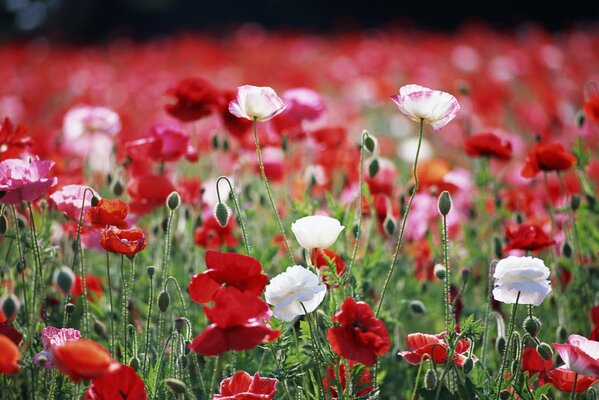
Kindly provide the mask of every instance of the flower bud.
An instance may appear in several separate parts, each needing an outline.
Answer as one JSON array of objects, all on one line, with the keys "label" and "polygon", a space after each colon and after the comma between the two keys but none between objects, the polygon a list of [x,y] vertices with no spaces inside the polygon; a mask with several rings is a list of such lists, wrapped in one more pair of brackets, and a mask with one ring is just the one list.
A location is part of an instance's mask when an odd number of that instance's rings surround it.
[{"label": "flower bud", "polygon": [[511,398],[512,397],[512,393],[511,392],[507,390],[504,390],[500,392],[500,399],[503,400],[507,400]]},{"label": "flower bud", "polygon": [[447,216],[451,209],[452,203],[451,198],[448,191],[443,191],[439,197],[438,200],[438,209],[440,214],[444,216]]},{"label": "flower bud", "polygon": [[173,191],[167,198],[167,205],[169,209],[173,211],[177,209],[180,205],[181,203],[181,199],[179,194],[175,191]]},{"label": "flower bud", "polygon": [[437,376],[434,370],[432,369],[428,369],[425,375],[425,379],[424,380],[425,384],[425,388],[430,391],[432,391],[437,385]]},{"label": "flower bud", "polygon": [[540,320],[536,317],[532,317],[528,316],[524,321],[523,326],[526,332],[530,334],[533,338],[537,336],[540,330],[542,325]]},{"label": "flower bud", "polygon": [[564,257],[570,258],[572,255],[572,248],[568,241],[564,241],[563,245],[562,246],[562,253]]},{"label": "flower bud", "polygon": [[154,266],[148,266],[147,269],[147,273],[150,278],[153,277],[156,271],[156,267]]},{"label": "flower bud", "polygon": [[426,310],[425,306],[422,301],[416,300],[411,300],[409,303],[409,308],[413,314],[423,314],[427,311]]},{"label": "flower bud", "polygon": [[175,317],[174,324],[175,330],[179,333],[181,333],[184,328],[187,324],[186,325],[187,321],[185,318],[181,317],[177,317],[176,319]]},{"label": "flower bud", "polygon": [[377,174],[379,170],[379,163],[378,159],[375,158],[369,163],[368,170],[370,178],[374,178]]},{"label": "flower bud", "polygon": [[169,293],[165,291],[161,291],[158,297],[158,307],[161,312],[166,312],[166,311],[170,305],[171,300],[170,297]]},{"label": "flower bud", "polygon": [[580,110],[576,113],[575,118],[577,127],[580,129],[584,126],[586,118],[583,110]]},{"label": "flower bud", "polygon": [[501,259],[503,254],[502,247],[503,249],[502,243],[500,238],[496,237],[494,239],[494,253],[496,258]]},{"label": "flower bud", "polygon": [[522,224],[524,222],[524,218],[522,214],[518,212],[518,213],[515,214],[515,219],[517,224]]},{"label": "flower bud", "polygon": [[93,325],[93,329],[96,334],[100,337],[104,339],[106,339],[107,338],[106,329],[105,325],[100,321],[99,320],[95,320]]},{"label": "flower bud", "polygon": [[463,268],[461,271],[461,278],[463,283],[466,283],[469,279],[471,274],[471,270],[468,268]]},{"label": "flower bud", "polygon": [[54,271],[53,278],[53,282],[63,293],[68,294],[71,290],[75,280],[75,275],[71,269],[65,266],[63,266]]},{"label": "flower bud", "polygon": [[501,336],[496,339],[496,341],[495,346],[498,353],[503,354],[504,351],[506,346],[506,341],[505,337]]},{"label": "flower bud", "polygon": [[168,378],[164,380],[166,385],[173,393],[178,394],[184,394],[187,392],[187,388],[185,384],[185,383],[180,380],[172,378]]},{"label": "flower bud", "polygon": [[73,313],[75,309],[75,305],[72,303],[67,303],[65,306],[65,312],[70,315],[71,314]]},{"label": "flower bud", "polygon": [[553,351],[551,347],[546,343],[542,343],[538,344],[536,349],[539,355],[545,360],[552,360],[553,356]]},{"label": "flower bud", "polygon": [[556,330],[556,339],[558,343],[562,343],[566,342],[568,335],[566,328],[560,325]]},{"label": "flower bud", "polygon": [[120,196],[123,192],[124,189],[122,183],[118,180],[114,182],[112,189],[113,194],[117,195],[115,196]]},{"label": "flower bud", "polygon": [[375,137],[370,135],[367,131],[364,131],[363,134],[367,134],[366,135],[364,139],[364,146],[367,151],[371,154],[373,154],[374,153],[377,146],[377,142]]},{"label": "flower bud", "polygon": [[436,264],[434,267],[434,273],[437,278],[441,280],[444,280],[446,276],[446,274],[445,267],[441,264]]},{"label": "flower bud", "polygon": [[18,313],[20,307],[20,303],[18,298],[13,294],[6,295],[6,294],[0,297],[0,303],[2,312],[8,321],[12,321]]},{"label": "flower bud", "polygon": [[100,199],[94,195],[93,195],[91,199],[91,205],[92,207],[96,207],[99,203]]},{"label": "flower bud", "polygon": [[227,207],[224,203],[220,202],[216,205],[214,213],[218,222],[221,227],[225,227],[227,224],[229,216],[228,208]]},{"label": "flower bud", "polygon": [[353,236],[357,238],[360,228],[358,224],[357,223],[352,226],[352,232]]},{"label": "flower bud", "polygon": [[466,375],[470,374],[470,373],[473,369],[474,363],[473,359],[469,357],[469,358],[466,359],[463,366],[463,370]]},{"label": "flower bud", "polygon": [[387,235],[392,236],[395,232],[396,228],[396,224],[394,220],[394,219],[389,216],[387,216],[384,221],[383,223],[385,232]]},{"label": "flower bud", "polygon": [[6,216],[4,215],[0,215],[0,235],[4,235],[6,233],[7,229],[7,225],[8,225]]},{"label": "flower bud", "polygon": [[577,211],[580,206],[581,202],[581,198],[580,195],[576,194],[573,194],[570,201],[570,204],[572,211]]},{"label": "flower bud", "polygon": [[140,366],[140,359],[135,356],[134,356],[130,358],[129,362],[129,366],[130,366],[136,371],[138,371]]},{"label": "flower bud", "polygon": [[212,147],[215,151],[216,150],[219,148],[219,139],[218,135],[214,135],[213,137],[212,135],[212,142],[211,140]]}]

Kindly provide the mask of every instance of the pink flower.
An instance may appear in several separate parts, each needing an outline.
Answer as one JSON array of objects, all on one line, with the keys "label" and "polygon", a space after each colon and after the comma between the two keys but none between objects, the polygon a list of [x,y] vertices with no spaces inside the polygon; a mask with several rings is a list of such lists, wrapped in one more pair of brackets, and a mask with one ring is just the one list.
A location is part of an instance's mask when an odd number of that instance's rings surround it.
[{"label": "pink flower", "polygon": [[591,340],[579,335],[570,335],[567,344],[562,344],[554,343],[553,346],[564,362],[566,368],[579,374],[595,378],[599,378],[599,342]]},{"label": "pink flower", "polygon": [[[66,216],[75,221],[79,220],[81,213],[81,207],[84,193],[88,186],[74,184],[72,185],[67,185],[51,194],[49,197],[59,211],[63,212]],[[92,190],[92,193],[87,192],[85,202],[83,218],[87,222],[87,215],[88,211],[91,206],[91,202],[92,194],[98,198],[101,198],[96,192]]]},{"label": "pink flower", "polygon": [[213,399],[228,400],[268,400],[275,398],[277,379],[273,378],[262,378],[257,371],[253,377],[244,371],[239,371],[232,376],[223,380],[220,384],[220,394],[213,395]]},{"label": "pink flower", "polygon": [[140,160],[167,161],[177,161],[185,157],[188,161],[193,162],[197,161],[198,155],[194,147],[192,146],[190,136],[180,128],[161,124],[156,124],[151,127],[147,137],[130,142],[126,145],[128,154],[135,160]]},{"label": "pink flower", "polygon": [[283,101],[286,105],[284,112],[273,122],[279,132],[291,131],[296,130],[300,130],[303,121],[312,121],[317,119],[325,112],[325,106],[320,94],[313,90],[305,88],[295,88],[283,92],[282,97]]},{"label": "pink flower", "polygon": [[16,204],[22,201],[26,201],[30,202],[36,200],[42,196],[46,190],[56,184],[58,178],[48,178],[49,170],[54,166],[54,161],[41,161],[36,157],[27,161],[16,159],[10,159],[0,162],[0,192],[7,192],[4,196],[0,198],[3,203],[12,204]]},{"label": "pink flower", "polygon": [[229,109],[230,113],[240,118],[245,118],[252,121],[256,120],[262,122],[269,120],[283,111],[286,107],[282,99],[278,97],[275,91],[269,87],[258,87],[249,85],[245,85],[238,88],[236,98],[229,105]]},{"label": "pink flower", "polygon": [[434,130],[439,130],[456,117],[460,107],[455,97],[448,93],[431,89],[413,84],[400,87],[400,95],[390,96],[402,113],[418,123],[422,120],[432,126]]},{"label": "pink flower", "polygon": [[80,331],[70,328],[59,328],[48,326],[41,330],[41,338],[44,350],[36,354],[33,358],[33,362],[39,365],[41,357],[47,358],[43,366],[43,367],[48,369],[55,367],[52,350],[56,347],[61,346],[68,342],[75,341],[80,339]]}]

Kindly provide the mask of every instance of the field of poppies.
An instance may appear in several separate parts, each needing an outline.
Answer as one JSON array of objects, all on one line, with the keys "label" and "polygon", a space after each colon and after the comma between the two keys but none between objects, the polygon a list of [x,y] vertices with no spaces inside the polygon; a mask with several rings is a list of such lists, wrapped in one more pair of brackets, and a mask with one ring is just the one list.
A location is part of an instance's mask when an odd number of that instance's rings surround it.
[{"label": "field of poppies", "polygon": [[450,35],[386,30],[325,36],[269,31],[248,24],[223,37],[183,35],[137,42],[121,39],[94,46],[57,45],[44,38],[0,46],[0,384],[0,399],[240,399],[410,399],[597,399],[599,387],[599,163],[599,31],[579,30],[551,34],[533,27],[505,35],[474,24]]}]

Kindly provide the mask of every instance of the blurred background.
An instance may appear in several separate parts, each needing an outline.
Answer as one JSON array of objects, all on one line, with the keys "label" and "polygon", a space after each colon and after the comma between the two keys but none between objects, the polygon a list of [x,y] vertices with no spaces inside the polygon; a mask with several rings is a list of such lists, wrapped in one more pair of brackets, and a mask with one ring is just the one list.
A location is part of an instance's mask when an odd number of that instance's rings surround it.
[{"label": "blurred background", "polygon": [[221,33],[247,22],[254,22],[268,28],[321,32],[341,32],[359,29],[386,28],[419,28],[444,31],[456,29],[468,23],[481,22],[498,29],[512,29],[530,21],[552,31],[596,26],[599,19],[599,0],[543,1],[446,1],[436,0],[422,1],[354,0],[337,1],[315,0],[224,0],[220,1],[184,0],[0,0],[0,38],[4,40],[43,34],[55,39],[70,42],[96,42],[124,36],[142,39],[159,35],[195,31]]}]

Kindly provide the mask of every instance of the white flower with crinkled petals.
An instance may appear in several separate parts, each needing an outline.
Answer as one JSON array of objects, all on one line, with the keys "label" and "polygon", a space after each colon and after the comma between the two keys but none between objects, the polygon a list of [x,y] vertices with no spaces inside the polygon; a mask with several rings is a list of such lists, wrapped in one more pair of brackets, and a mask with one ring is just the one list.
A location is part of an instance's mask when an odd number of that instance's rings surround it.
[{"label": "white flower with crinkled petals", "polygon": [[527,304],[536,306],[540,305],[552,289],[548,278],[550,274],[550,270],[545,266],[543,260],[532,257],[523,257],[511,256],[498,262],[493,276],[495,280],[493,294],[495,300],[509,304],[513,304],[517,302],[520,304]]},{"label": "white flower with crinkled petals", "polygon": [[245,85],[238,88],[236,97],[229,105],[229,109],[230,113],[240,118],[245,118],[249,120],[263,122],[269,120],[283,111],[286,107],[283,101],[271,87],[261,87]]},{"label": "white flower with crinkled petals", "polygon": [[325,249],[329,247],[337,240],[338,236],[344,228],[337,219],[326,216],[316,215],[300,218],[290,226],[299,244],[305,249],[310,250],[316,248],[321,249]]},{"label": "white flower with crinkled petals", "polygon": [[448,93],[431,89],[413,84],[401,87],[399,95],[391,96],[391,98],[398,107],[400,111],[414,121],[419,122],[422,120],[432,126],[434,130],[438,130],[442,128],[455,118],[460,108],[456,98],[452,95]]},{"label": "white flower with crinkled petals", "polygon": [[286,271],[274,277],[265,290],[265,296],[266,302],[274,306],[273,313],[276,318],[289,322],[299,315],[304,315],[306,311],[309,313],[315,310],[323,300],[326,293],[326,285],[321,283],[317,275],[302,266],[296,265],[286,269]]}]

